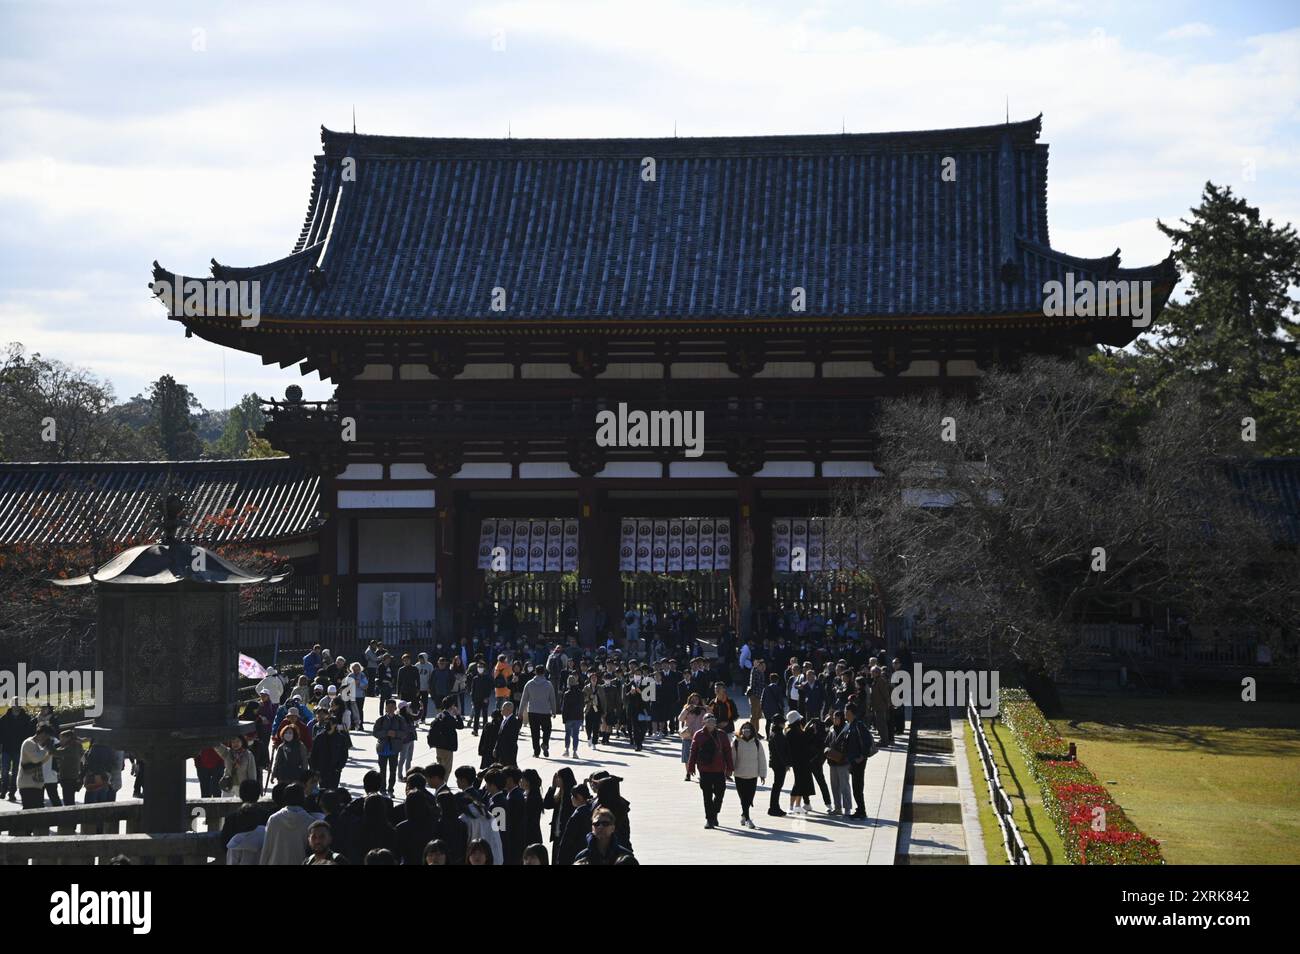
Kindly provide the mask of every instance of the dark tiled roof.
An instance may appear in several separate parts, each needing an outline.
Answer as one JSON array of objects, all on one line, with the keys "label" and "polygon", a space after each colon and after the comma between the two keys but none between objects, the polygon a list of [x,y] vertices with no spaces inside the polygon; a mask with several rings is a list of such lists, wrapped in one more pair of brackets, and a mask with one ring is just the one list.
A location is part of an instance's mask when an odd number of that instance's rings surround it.
[{"label": "dark tiled roof", "polygon": [[1300,545],[1300,458],[1265,458],[1230,466],[1230,476],[1234,484],[1242,490],[1247,501],[1276,531],[1279,542],[1292,546]]},{"label": "dark tiled roof", "polygon": [[72,544],[88,542],[92,532],[115,544],[156,539],[159,531],[156,510],[159,492],[171,482],[186,504],[188,525],[177,534],[181,540],[199,539],[210,544],[282,540],[314,532],[321,522],[319,515],[319,478],[287,458],[224,461],[92,463],[0,463],[0,546],[16,544]]},{"label": "dark tiled roof", "polygon": [[[1037,142],[1042,118],[1013,124],[911,133],[675,139],[495,140],[383,137],[322,131],[323,155],[316,158],[309,210],[295,249],[288,258],[249,269],[212,264],[216,277],[260,280],[261,312],[268,318],[362,320],[732,318],[790,316],[791,288],[806,289],[806,318],[1039,313],[1044,281],[1074,270],[1076,278],[1177,280],[1170,260],[1147,269],[1118,269],[1118,256],[1088,261],[1061,255],[1049,247],[1046,202],[1048,146]],[[944,182],[940,174],[945,157],[955,159],[956,181]],[[655,182],[641,180],[643,157],[656,160]],[[1000,278],[1006,260],[1019,267],[1020,278],[1007,283]],[[492,311],[492,289],[506,291],[506,310]],[[343,182],[344,159],[355,160],[355,182]],[[325,283],[309,281],[309,269],[319,264]]]}]

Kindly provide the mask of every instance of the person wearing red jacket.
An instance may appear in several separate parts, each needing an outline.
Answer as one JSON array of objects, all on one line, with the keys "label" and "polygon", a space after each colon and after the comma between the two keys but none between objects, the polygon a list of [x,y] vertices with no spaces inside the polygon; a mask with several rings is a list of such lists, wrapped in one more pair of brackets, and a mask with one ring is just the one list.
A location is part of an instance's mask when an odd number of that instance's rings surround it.
[{"label": "person wearing red jacket", "polygon": [[732,748],[726,736],[719,732],[717,716],[709,712],[705,717],[703,727],[693,736],[687,767],[687,779],[691,777],[698,767],[706,817],[706,829],[716,829],[726,789],[726,779],[732,776],[734,769]]}]

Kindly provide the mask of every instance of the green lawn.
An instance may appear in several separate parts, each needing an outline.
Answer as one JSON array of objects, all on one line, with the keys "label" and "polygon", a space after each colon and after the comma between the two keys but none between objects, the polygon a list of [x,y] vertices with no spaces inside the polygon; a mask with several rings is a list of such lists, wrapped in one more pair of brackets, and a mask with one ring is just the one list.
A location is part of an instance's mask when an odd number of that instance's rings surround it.
[{"label": "green lawn", "polygon": [[[1038,786],[1030,775],[1008,729],[998,721],[985,719],[983,725],[1003,787],[1014,804],[1013,817],[1029,851],[1033,864],[1064,864],[1064,850],[1058,833],[1042,807]],[[967,723],[966,730],[966,745],[973,783],[980,809],[980,823],[990,864],[1008,864],[1000,830],[989,801],[982,766],[973,732]]]},{"label": "green lawn", "polygon": [[1142,831],[1158,839],[1170,864],[1294,864],[1300,861],[1300,705],[1283,702],[1242,702],[1230,686],[1224,690],[1147,698],[1119,696],[1063,696],[1065,718],[1052,721],[1064,740],[1078,742],[1078,755]]}]

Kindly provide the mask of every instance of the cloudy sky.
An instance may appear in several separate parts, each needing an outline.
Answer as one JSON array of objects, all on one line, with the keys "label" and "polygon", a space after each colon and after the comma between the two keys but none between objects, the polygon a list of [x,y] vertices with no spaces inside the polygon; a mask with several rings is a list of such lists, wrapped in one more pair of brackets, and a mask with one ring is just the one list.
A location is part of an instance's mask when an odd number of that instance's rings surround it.
[{"label": "cloudy sky", "polygon": [[152,260],[184,273],[205,275],[210,257],[234,266],[261,263],[287,254],[301,227],[321,125],[350,128],[354,106],[360,132],[447,136],[580,137],[681,135],[856,132],[974,125],[1016,119],[1044,112],[1044,141],[1052,146],[1048,210],[1053,246],[1075,255],[1105,255],[1119,245],[1129,266],[1156,262],[1169,250],[1153,222],[1186,214],[1206,180],[1232,185],[1275,220],[1300,222],[1300,16],[1294,3],[1165,3],[1025,0],[1000,4],[917,0],[842,3],[580,0],[461,3],[133,3],[0,2],[0,339],[92,368],[127,398],[165,371],[190,384],[206,407],[226,406],[251,389],[268,396],[299,380],[311,397],[324,397],[329,387],[184,335],[148,295]]}]

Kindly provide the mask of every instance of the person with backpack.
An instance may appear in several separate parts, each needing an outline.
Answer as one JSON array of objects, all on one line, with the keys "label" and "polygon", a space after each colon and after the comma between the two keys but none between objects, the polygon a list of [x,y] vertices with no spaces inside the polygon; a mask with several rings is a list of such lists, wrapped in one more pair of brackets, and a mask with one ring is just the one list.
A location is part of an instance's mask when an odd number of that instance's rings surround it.
[{"label": "person with backpack", "polygon": [[711,712],[705,715],[703,728],[694,736],[686,770],[687,778],[691,777],[698,767],[700,774],[700,782],[706,817],[706,829],[716,829],[726,789],[726,779],[732,776],[734,769],[732,748],[726,736],[720,732],[717,717]]},{"label": "person with backpack", "polygon": [[454,696],[448,695],[441,700],[437,714],[432,721],[426,740],[430,747],[435,749],[437,761],[448,774],[453,771],[454,754],[458,748],[457,732],[464,728],[464,723]]},{"label": "person with backpack", "polygon": [[733,753],[735,786],[741,803],[741,825],[752,829],[756,827],[752,821],[750,814],[759,781],[766,781],[768,764],[765,749],[751,721],[740,723],[740,730],[735,740]]}]

